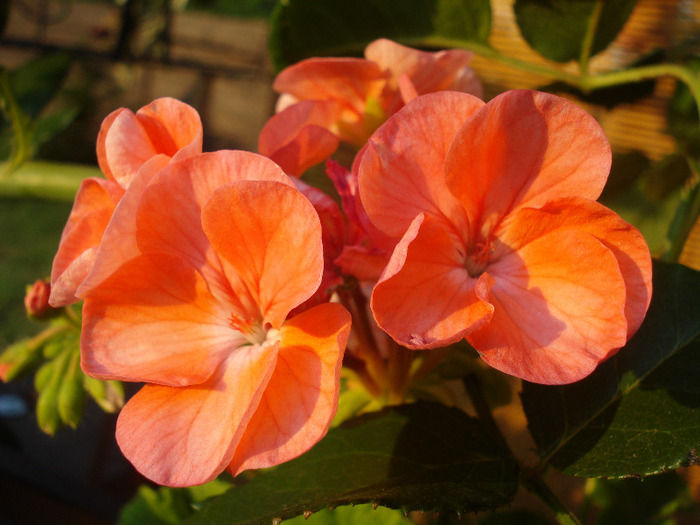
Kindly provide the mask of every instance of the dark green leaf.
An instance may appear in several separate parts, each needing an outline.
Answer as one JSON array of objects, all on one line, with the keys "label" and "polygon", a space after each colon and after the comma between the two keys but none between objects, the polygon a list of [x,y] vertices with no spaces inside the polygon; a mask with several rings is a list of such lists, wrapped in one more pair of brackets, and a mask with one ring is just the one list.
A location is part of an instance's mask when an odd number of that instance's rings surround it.
[{"label": "dark green leaf", "polygon": [[[516,0],[514,7],[517,23],[525,40],[544,57],[559,62],[565,62],[579,59],[587,29],[592,20],[596,5],[601,0]],[[632,12],[637,0],[604,0],[591,51],[591,57],[606,48],[615,38]]]},{"label": "dark green leaf", "polygon": [[628,344],[587,378],[574,384],[561,386],[545,386],[525,383],[521,394],[530,430],[545,460],[567,473],[587,477],[618,477],[641,476],[675,468],[696,461],[695,450],[700,447],[700,362],[697,358],[700,346],[697,339],[700,334],[700,273],[682,266],[654,262],[654,293],[649,311],[641,328]]},{"label": "dark green leaf", "polygon": [[[591,480],[587,486],[585,504],[592,503],[597,507],[596,520],[597,525],[634,525],[658,523],[664,523],[663,519],[669,519],[676,510],[687,508],[690,501],[687,485],[676,473],[666,473],[662,475],[649,477],[643,480],[635,479],[611,480]],[[666,523],[676,523],[672,520]]]},{"label": "dark green leaf", "polygon": [[548,525],[552,522],[545,516],[532,511],[522,510],[507,510],[491,514],[478,520],[478,525]]},{"label": "dark green leaf", "polygon": [[389,38],[401,42],[416,44],[428,38],[437,37],[476,42],[486,44],[490,29],[491,10],[489,0],[290,0],[281,2],[272,19],[270,48],[275,66],[279,69],[305,58],[313,56],[344,55],[361,55],[366,45],[373,40],[382,37]]},{"label": "dark green leaf", "polygon": [[370,502],[393,508],[452,511],[477,510],[503,505],[511,500],[517,488],[517,466],[507,450],[503,449],[484,429],[479,422],[456,409],[437,404],[422,402],[389,408],[377,413],[364,415],[329,431],[326,437],[311,450],[297,459],[254,477],[248,484],[235,488],[206,504],[201,512],[186,521],[189,525],[226,522],[230,525],[253,524],[268,524],[275,518],[287,519],[307,511],[315,512],[325,507]]}]

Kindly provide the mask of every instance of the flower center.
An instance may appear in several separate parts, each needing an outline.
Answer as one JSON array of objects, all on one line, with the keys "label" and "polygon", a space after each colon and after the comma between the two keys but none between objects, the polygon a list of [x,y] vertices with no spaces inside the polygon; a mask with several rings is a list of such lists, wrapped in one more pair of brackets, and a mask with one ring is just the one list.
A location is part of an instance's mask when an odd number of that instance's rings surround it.
[{"label": "flower center", "polygon": [[495,249],[491,240],[489,238],[484,242],[475,243],[472,250],[468,251],[464,264],[468,272],[471,277],[477,277],[483,273],[491,260]]},{"label": "flower center", "polygon": [[242,334],[250,345],[262,345],[269,340],[268,334],[268,330],[263,327],[261,321],[252,321],[251,319],[240,317],[232,313],[229,319],[229,323],[231,327]]}]

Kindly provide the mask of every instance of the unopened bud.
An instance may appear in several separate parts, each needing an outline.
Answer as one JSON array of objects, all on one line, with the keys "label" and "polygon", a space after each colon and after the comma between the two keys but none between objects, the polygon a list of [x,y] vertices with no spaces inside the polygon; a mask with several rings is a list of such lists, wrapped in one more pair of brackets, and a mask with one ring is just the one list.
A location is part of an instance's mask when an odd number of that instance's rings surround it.
[{"label": "unopened bud", "polygon": [[44,319],[50,311],[55,309],[49,305],[50,288],[50,283],[45,280],[36,280],[33,285],[26,286],[26,294],[24,300],[26,310],[29,317],[37,319]]}]

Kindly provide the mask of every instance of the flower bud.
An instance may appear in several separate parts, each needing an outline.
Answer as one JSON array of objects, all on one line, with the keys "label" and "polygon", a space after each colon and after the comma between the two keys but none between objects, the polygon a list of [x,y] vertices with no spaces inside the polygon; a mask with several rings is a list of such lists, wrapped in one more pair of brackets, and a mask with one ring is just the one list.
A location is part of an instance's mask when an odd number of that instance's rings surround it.
[{"label": "flower bud", "polygon": [[37,319],[44,319],[50,310],[54,310],[54,308],[49,305],[50,287],[49,281],[38,279],[33,284],[26,287],[26,294],[24,300],[26,310],[29,317]]},{"label": "flower bud", "polygon": [[58,391],[57,404],[58,411],[62,421],[75,429],[82,418],[85,402],[85,391],[83,387],[83,374],[80,368],[80,355],[78,351],[71,352],[69,365],[63,377]]}]

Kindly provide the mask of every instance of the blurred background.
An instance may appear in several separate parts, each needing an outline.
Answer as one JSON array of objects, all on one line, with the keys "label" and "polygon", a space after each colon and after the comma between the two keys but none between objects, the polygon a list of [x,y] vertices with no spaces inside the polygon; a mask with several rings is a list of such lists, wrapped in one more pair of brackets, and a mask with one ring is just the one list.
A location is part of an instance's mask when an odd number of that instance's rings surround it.
[{"label": "blurred background", "polygon": [[[271,88],[274,72],[267,53],[268,22],[276,0],[0,0],[0,18],[6,21],[0,35],[0,67],[22,78],[27,92],[42,100],[36,114],[53,115],[36,146],[37,159],[95,165],[95,140],[102,118],[120,106],[135,110],[161,96],[173,96],[192,105],[200,113],[204,127],[204,150],[229,149],[256,150],[258,133],[273,110],[276,97]],[[38,429],[33,411],[36,398],[32,378],[0,385],[0,525],[113,523],[123,505],[144,481],[122,457],[114,441],[115,415],[106,414],[89,402],[83,421],[76,430],[64,428],[51,438]],[[51,261],[70,208],[70,203],[0,196],[0,348],[38,329],[26,317],[22,302],[26,285],[50,273]],[[635,99],[606,104],[605,99],[580,100],[602,124],[617,154],[637,172],[677,151],[677,143],[666,131],[668,102],[677,87],[671,78],[639,84]],[[640,0],[624,30],[610,47],[591,61],[592,72],[628,65],[660,48],[671,52],[676,45],[698,44],[700,32],[700,2],[683,0]],[[491,45],[511,56],[536,63],[545,61],[525,44],[513,21],[512,0],[494,1]],[[532,88],[546,86],[550,81],[475,57],[472,65],[484,82],[487,99],[508,88]],[[7,158],[10,131],[5,120],[0,137],[0,158]]]}]

